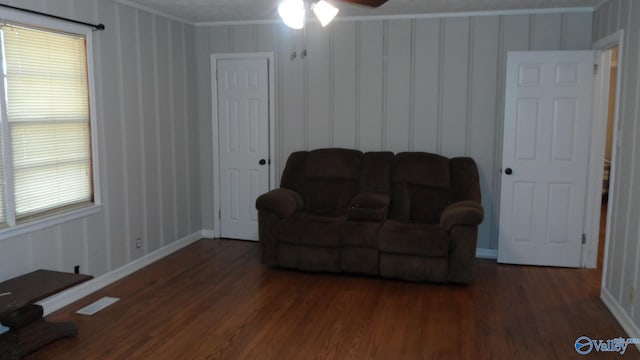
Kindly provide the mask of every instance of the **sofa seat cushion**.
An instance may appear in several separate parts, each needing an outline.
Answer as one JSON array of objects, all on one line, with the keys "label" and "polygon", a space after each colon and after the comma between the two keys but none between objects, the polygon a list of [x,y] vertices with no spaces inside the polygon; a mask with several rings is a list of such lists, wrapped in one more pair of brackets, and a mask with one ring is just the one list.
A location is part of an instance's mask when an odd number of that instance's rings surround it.
[{"label": "sofa seat cushion", "polygon": [[384,223],[380,231],[379,242],[379,247],[381,252],[400,254],[427,256],[431,257],[448,256],[450,240],[448,233],[443,230],[438,224],[433,224],[411,223],[389,220]]},{"label": "sofa seat cushion", "polygon": [[346,220],[346,216],[338,217],[327,217],[304,213],[300,213],[289,219],[284,220],[280,222],[279,231],[279,240],[286,243],[323,247],[340,247],[340,240],[341,226]]},{"label": "sofa seat cushion", "polygon": [[343,224],[341,233],[342,237],[342,246],[366,247],[378,250],[378,234],[382,224],[377,223],[363,222],[347,221]]}]

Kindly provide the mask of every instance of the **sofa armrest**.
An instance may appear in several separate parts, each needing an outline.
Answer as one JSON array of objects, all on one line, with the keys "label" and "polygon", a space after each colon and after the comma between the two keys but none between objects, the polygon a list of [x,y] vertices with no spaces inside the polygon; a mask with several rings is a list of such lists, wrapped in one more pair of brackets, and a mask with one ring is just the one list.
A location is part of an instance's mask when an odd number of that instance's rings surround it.
[{"label": "sofa armrest", "polygon": [[352,201],[348,210],[347,217],[349,220],[362,221],[369,221],[382,222],[387,218],[390,201],[390,197],[388,195],[376,193],[360,193]]},{"label": "sofa armrest", "polygon": [[297,193],[291,190],[283,188],[279,188],[259,196],[256,201],[256,208],[260,211],[264,210],[273,212],[275,214],[280,218],[285,218],[289,217],[298,211],[303,209],[304,205],[302,197]]},{"label": "sofa armrest", "polygon": [[473,201],[460,201],[451,204],[443,211],[440,217],[440,223],[441,227],[448,231],[455,225],[478,225],[483,221],[484,215],[483,209],[480,203]]}]

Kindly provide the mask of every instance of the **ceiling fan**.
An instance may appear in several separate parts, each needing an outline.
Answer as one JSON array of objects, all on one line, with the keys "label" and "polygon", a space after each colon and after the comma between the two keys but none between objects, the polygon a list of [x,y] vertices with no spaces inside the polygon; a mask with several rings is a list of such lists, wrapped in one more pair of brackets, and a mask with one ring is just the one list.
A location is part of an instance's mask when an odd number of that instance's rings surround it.
[{"label": "ceiling fan", "polygon": [[[302,29],[304,26],[306,9],[308,8],[313,11],[323,27],[330,23],[335,17],[340,10],[325,0],[282,0],[278,7],[278,12],[284,23],[288,26],[294,29]],[[378,7],[388,0],[341,0],[345,2],[372,7]]]}]

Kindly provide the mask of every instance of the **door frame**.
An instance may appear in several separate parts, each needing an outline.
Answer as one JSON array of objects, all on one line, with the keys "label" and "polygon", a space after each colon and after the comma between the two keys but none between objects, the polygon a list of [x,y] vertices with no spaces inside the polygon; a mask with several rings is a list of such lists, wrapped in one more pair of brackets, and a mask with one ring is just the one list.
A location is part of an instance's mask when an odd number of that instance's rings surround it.
[{"label": "door frame", "polygon": [[251,53],[212,53],[210,59],[211,108],[212,124],[212,143],[211,154],[213,170],[213,197],[214,223],[213,236],[219,238],[221,233],[220,220],[221,203],[220,205],[220,174],[219,143],[218,139],[219,133],[218,101],[217,82],[217,65],[219,60],[226,60],[266,59],[268,67],[267,74],[269,82],[268,91],[269,105],[269,122],[268,127],[269,131],[268,136],[269,146],[269,191],[274,188],[276,175],[275,172],[275,164],[277,164],[277,154],[275,150],[276,137],[275,136],[275,89],[274,78],[275,80],[274,56],[274,52],[253,52]]},{"label": "door frame", "polygon": [[599,71],[594,80],[593,95],[593,109],[589,164],[589,169],[587,191],[587,197],[584,232],[587,240],[582,249],[582,266],[586,268],[596,268],[597,264],[600,227],[601,197],[596,195],[602,193],[603,171],[598,171],[604,165],[604,145],[606,141],[607,117],[597,116],[608,110],[609,102],[602,101],[604,94],[608,100],[609,86],[605,89],[598,83],[603,70],[600,65],[600,56],[602,51],[606,51],[618,45],[618,60],[616,94],[614,112],[611,163],[609,183],[608,204],[606,219],[605,239],[602,278],[605,279],[611,230],[611,219],[616,190],[615,184],[619,130],[620,103],[622,76],[622,62],[624,50],[624,31],[620,30],[596,42],[592,46],[596,53],[595,63],[599,65]]}]

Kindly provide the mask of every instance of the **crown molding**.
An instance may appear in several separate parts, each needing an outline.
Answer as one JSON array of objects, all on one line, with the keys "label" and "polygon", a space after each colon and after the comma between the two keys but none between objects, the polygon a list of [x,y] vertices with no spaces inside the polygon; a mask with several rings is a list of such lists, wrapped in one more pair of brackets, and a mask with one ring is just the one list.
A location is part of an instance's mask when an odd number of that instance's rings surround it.
[{"label": "crown molding", "polygon": [[[501,10],[487,11],[453,12],[414,14],[386,15],[366,16],[357,16],[337,17],[333,22],[346,21],[364,21],[387,20],[406,20],[436,18],[470,17],[487,16],[516,15],[552,14],[559,13],[590,13],[594,12],[594,8],[590,7],[571,7],[567,8],[554,8],[532,9]],[[278,19],[264,19],[260,20],[215,21],[207,22],[197,22],[193,24],[196,26],[218,26],[241,25],[274,24],[279,24],[282,22]],[[308,18],[307,21],[315,21],[315,18]]]}]

